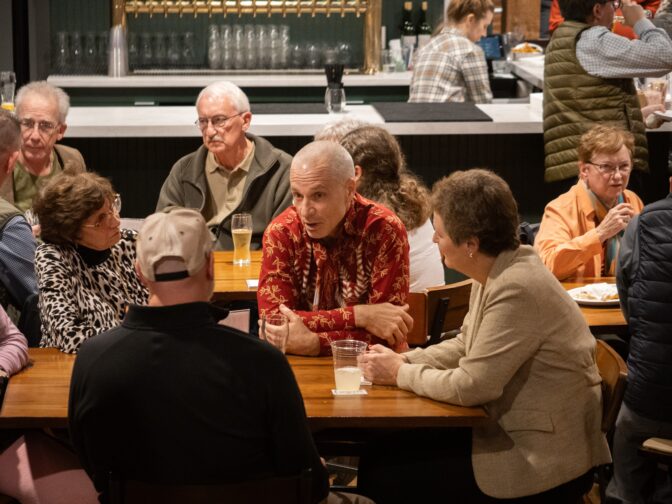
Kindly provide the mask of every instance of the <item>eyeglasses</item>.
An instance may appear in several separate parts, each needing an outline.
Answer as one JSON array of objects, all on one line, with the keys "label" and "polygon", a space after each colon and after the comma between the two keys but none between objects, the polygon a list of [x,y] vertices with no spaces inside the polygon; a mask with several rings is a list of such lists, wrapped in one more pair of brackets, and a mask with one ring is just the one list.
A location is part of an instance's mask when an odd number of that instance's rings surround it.
[{"label": "eyeglasses", "polygon": [[628,176],[632,170],[632,164],[627,164],[616,166],[609,164],[602,164],[590,162],[586,163],[592,165],[597,168],[599,172],[610,177],[616,174],[618,170],[622,176]]},{"label": "eyeglasses", "polygon": [[55,123],[48,121],[36,121],[32,119],[20,119],[20,125],[23,131],[28,131],[33,130],[37,124],[37,126],[40,133],[47,135],[51,134],[57,127],[59,123]]},{"label": "eyeglasses", "polygon": [[196,120],[194,124],[202,131],[205,131],[210,123],[214,129],[219,131],[223,129],[228,121],[233,118],[241,115],[246,112],[240,112],[231,116],[217,115],[210,118],[200,118]]},{"label": "eyeglasses", "polygon": [[92,224],[82,224],[82,227],[92,228],[97,229],[103,226],[109,226],[114,219],[119,217],[122,204],[120,195],[116,194],[112,202],[111,207],[111,211],[100,214],[96,222]]}]

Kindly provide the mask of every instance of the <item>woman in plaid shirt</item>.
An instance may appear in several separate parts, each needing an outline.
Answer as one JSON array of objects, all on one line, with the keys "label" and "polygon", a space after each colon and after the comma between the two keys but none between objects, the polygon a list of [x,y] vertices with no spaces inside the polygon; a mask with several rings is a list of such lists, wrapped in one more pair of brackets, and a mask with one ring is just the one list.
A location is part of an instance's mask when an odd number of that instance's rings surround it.
[{"label": "woman in plaid shirt", "polygon": [[462,102],[487,103],[492,101],[492,95],[489,82],[487,65],[482,49],[475,43],[485,34],[494,14],[494,5],[491,0],[451,0],[446,12],[447,23],[443,28],[418,54],[415,62],[410,91],[409,102]]}]

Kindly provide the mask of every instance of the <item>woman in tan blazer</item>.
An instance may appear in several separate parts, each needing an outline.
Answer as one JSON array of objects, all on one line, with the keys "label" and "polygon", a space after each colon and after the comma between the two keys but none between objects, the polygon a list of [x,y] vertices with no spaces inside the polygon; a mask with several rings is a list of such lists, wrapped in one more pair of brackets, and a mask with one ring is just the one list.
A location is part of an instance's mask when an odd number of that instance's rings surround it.
[{"label": "woman in tan blazer", "polygon": [[[456,495],[450,473],[442,481],[428,482],[425,474],[419,485],[429,494],[427,487],[436,484],[436,495],[444,488],[445,502],[492,502],[498,499],[526,498],[523,502],[573,502],[590,487],[593,467],[610,461],[609,449],[601,429],[601,380],[595,361],[595,341],[575,303],[544,265],[531,247],[520,245],[517,233],[517,205],[506,182],[486,169],[456,172],[437,183],[433,192],[435,238],[446,265],[474,279],[468,313],[458,337],[430,347],[398,355],[376,344],[362,359],[364,375],[375,383],[395,385],[433,399],[464,406],[483,405],[490,419],[486,425],[473,428],[471,454],[474,488],[470,488],[461,480],[458,486],[464,495]],[[462,458],[450,453],[454,466],[469,465],[468,452]],[[402,495],[406,477],[398,477],[401,482],[397,495]],[[437,439],[434,451],[443,449]],[[399,447],[389,446],[391,453]]]}]

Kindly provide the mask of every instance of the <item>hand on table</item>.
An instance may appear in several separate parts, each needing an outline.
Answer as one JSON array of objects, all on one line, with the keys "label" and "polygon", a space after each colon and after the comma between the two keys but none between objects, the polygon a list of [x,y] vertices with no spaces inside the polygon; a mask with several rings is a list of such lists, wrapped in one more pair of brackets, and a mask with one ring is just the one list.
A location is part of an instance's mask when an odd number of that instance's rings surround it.
[{"label": "hand on table", "polygon": [[646,17],[644,10],[641,5],[637,3],[633,0],[623,0],[622,3],[621,9],[624,19],[624,24],[628,26],[633,27],[641,19]]},{"label": "hand on table", "polygon": [[382,304],[357,305],[354,307],[355,321],[357,327],[363,328],[371,334],[388,342],[391,347],[395,347],[400,343],[404,341],[406,336],[413,326],[413,319],[408,313],[409,305],[398,306],[390,303],[380,303]]},{"label": "hand on table", "polygon": [[288,318],[289,322],[289,333],[286,346],[286,353],[301,355],[315,356],[319,354],[320,348],[319,339],[316,333],[309,330],[305,325],[302,318],[282,303],[279,308],[280,312]]},{"label": "hand on table", "polygon": [[388,385],[396,385],[398,372],[402,364],[407,363],[407,359],[403,355],[381,345],[373,345],[370,349],[358,357],[359,366],[362,371],[365,378],[375,384]]},{"label": "hand on table", "polygon": [[632,207],[629,203],[621,203],[610,209],[606,216],[596,228],[600,241],[603,242],[625,229],[634,215],[634,211]]},{"label": "hand on table", "polygon": [[657,111],[664,113],[666,110],[664,104],[656,104],[652,105],[648,105],[641,108],[642,113],[645,123],[648,128],[657,128],[661,126],[665,121],[659,117],[653,113]]}]

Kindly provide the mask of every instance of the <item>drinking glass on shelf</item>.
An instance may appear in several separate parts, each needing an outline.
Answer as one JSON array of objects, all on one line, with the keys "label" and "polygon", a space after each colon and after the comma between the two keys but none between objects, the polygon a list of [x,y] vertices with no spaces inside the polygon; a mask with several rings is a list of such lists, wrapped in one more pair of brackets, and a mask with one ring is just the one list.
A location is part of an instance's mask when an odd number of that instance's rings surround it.
[{"label": "drinking glass on shelf", "polygon": [[60,74],[66,74],[69,70],[69,61],[70,55],[69,40],[67,32],[61,31],[56,33],[56,42],[54,48],[54,56],[53,65],[55,73]]},{"label": "drinking glass on shelf", "polygon": [[[98,55],[97,72],[101,74],[106,74],[108,69],[108,59],[109,57],[108,42],[110,34],[107,30],[105,30],[97,33],[97,53]],[[137,48],[137,35],[136,37],[136,50]]]},{"label": "drinking glass on shelf", "polygon": [[178,33],[172,32],[169,35],[167,51],[167,59],[169,68],[178,68],[180,64],[181,55],[180,54],[180,39]]},{"label": "drinking glass on shelf", "polygon": [[337,43],[336,48],[338,52],[338,59],[337,63],[343,64],[346,68],[351,65],[352,57],[352,49],[350,43],[343,41]]},{"label": "drinking glass on shelf", "polygon": [[71,33],[70,38],[71,69],[74,74],[78,74],[82,72],[83,68],[83,50],[81,36],[79,32],[76,31]]},{"label": "drinking glass on shelf", "polygon": [[234,247],[234,254],[233,263],[236,265],[249,265],[251,261],[250,247],[252,232],[252,214],[244,213],[233,214],[231,228]]},{"label": "drinking glass on shelf", "polygon": [[184,33],[181,57],[181,61],[183,66],[188,68],[192,68],[196,66],[195,46],[195,42],[194,33],[190,31]]},{"label": "drinking glass on shelf", "polygon": [[320,68],[322,63],[322,51],[319,43],[308,43],[306,50],[306,65],[308,68],[315,69]]},{"label": "drinking glass on shelf", "polygon": [[233,31],[231,25],[225,25],[223,23],[220,27],[220,46],[221,68],[226,69],[232,69],[234,65],[234,54]]},{"label": "drinking glass on shelf", "polygon": [[9,110],[10,112],[14,110],[14,96],[16,84],[16,77],[14,71],[4,71],[0,73],[0,105],[2,109]]},{"label": "drinking glass on shelf", "polygon": [[154,34],[153,41],[153,62],[155,66],[160,68],[165,67],[168,61],[167,55],[167,51],[166,38],[164,34],[160,32]]},{"label": "drinking glass on shelf", "polygon": [[258,68],[258,59],[255,27],[252,25],[245,25],[244,29],[245,67],[247,69],[254,69]]},{"label": "drinking glass on shelf", "polygon": [[290,68],[300,69],[305,67],[306,63],[306,50],[304,45],[298,42],[291,45],[291,56],[289,64]]},{"label": "drinking glass on shelf", "polygon": [[97,51],[96,36],[95,32],[90,31],[85,33],[84,40],[84,45],[83,49],[84,53],[83,57],[84,67],[85,72],[93,74],[97,71],[96,64],[97,66]]},{"label": "drinking glass on shelf", "polygon": [[277,348],[283,353],[285,353],[289,330],[289,320],[285,315],[278,313],[267,315],[262,316],[260,330],[260,335],[262,339],[267,341]]},{"label": "drinking glass on shelf", "polygon": [[129,66],[131,70],[139,68],[140,58],[140,54],[138,34],[130,32],[128,34],[128,48]]},{"label": "drinking glass on shelf", "polygon": [[207,53],[209,68],[212,69],[216,69],[221,68],[222,64],[220,35],[218,26],[214,25],[209,25]]},{"label": "drinking glass on shelf", "polygon": [[151,37],[150,33],[144,32],[140,34],[140,40],[139,57],[140,63],[143,68],[148,68],[152,66],[153,60],[153,53],[152,48]]}]

